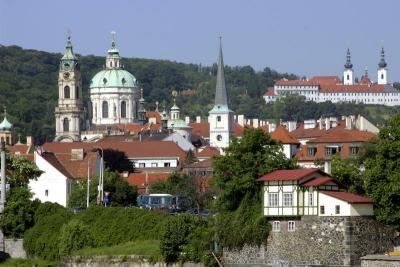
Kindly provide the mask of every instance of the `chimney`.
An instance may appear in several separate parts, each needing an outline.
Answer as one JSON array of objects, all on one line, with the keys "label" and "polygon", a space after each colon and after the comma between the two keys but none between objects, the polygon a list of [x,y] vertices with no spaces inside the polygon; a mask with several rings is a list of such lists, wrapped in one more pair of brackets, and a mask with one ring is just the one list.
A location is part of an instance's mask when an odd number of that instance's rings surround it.
[{"label": "chimney", "polygon": [[196,123],[201,123],[201,116],[196,116]]},{"label": "chimney", "polygon": [[328,130],[330,129],[330,119],[329,118],[325,118],[325,129]]},{"label": "chimney", "polygon": [[331,174],[331,162],[329,161],[325,161],[324,164],[324,172],[328,174]]},{"label": "chimney", "polygon": [[238,115],[237,117],[238,123],[239,125],[244,126],[244,115]]},{"label": "chimney", "polygon": [[312,129],[316,127],[316,120],[310,119],[312,120],[305,120],[304,123],[304,129]]},{"label": "chimney", "polygon": [[253,119],[253,123],[252,123],[254,128],[259,128],[259,120],[257,119]]},{"label": "chimney", "polygon": [[188,124],[190,123],[190,118],[191,117],[187,116],[185,118],[185,123]]},{"label": "chimney", "polygon": [[76,149],[71,149],[71,160],[83,160],[84,152],[83,148],[80,148]]},{"label": "chimney", "polygon": [[237,115],[234,115],[234,121],[237,122]]},{"label": "chimney", "polygon": [[26,144],[29,146],[33,145],[33,141],[32,136],[26,136]]},{"label": "chimney", "polygon": [[276,129],[276,124],[275,123],[271,123],[270,125],[269,123],[269,133],[274,132]]},{"label": "chimney", "polygon": [[297,125],[297,122],[295,121],[290,121],[288,122],[287,123],[287,128],[289,132],[291,132],[295,130]]}]

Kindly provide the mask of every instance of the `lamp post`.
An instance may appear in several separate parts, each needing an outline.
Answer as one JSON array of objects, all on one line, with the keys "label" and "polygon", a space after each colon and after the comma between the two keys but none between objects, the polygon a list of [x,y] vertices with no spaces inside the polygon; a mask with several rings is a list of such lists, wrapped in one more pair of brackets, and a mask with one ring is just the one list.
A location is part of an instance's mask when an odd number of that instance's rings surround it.
[{"label": "lamp post", "polygon": [[1,173],[0,171],[1,177],[1,184],[0,188],[1,192],[0,205],[0,212],[1,214],[4,210],[6,202],[6,159],[5,146],[5,142],[3,141],[2,140],[0,146],[1,162]]}]

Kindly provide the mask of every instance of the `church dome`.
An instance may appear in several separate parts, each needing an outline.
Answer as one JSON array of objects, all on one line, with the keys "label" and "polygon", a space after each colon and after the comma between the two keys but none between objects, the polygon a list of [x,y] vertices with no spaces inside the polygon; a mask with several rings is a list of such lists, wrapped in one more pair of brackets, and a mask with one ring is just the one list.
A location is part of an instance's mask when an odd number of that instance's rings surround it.
[{"label": "church dome", "polygon": [[106,69],[99,72],[93,77],[91,81],[90,88],[99,88],[122,87],[131,88],[137,86],[137,82],[136,79],[132,74],[125,70],[121,69]]},{"label": "church dome", "polygon": [[8,121],[6,117],[5,116],[3,120],[0,124],[0,131],[10,131],[12,129],[13,125]]}]

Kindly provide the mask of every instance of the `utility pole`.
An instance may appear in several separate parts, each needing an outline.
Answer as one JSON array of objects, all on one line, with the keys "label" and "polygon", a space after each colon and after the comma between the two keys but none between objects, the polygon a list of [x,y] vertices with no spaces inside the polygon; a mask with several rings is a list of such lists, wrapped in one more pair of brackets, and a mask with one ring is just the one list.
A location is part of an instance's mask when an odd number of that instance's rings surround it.
[{"label": "utility pole", "polygon": [[1,173],[1,184],[0,188],[1,192],[0,203],[0,212],[1,214],[4,210],[6,202],[6,160],[5,145],[5,141],[1,141],[0,148],[1,168],[0,175]]}]

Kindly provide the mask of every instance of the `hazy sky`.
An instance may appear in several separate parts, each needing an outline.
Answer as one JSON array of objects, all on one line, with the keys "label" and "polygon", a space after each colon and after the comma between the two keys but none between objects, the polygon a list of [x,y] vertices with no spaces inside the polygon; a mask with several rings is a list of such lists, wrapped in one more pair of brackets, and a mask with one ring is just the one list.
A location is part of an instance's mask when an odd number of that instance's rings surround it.
[{"label": "hazy sky", "polygon": [[21,46],[27,48],[56,52],[62,52],[65,46],[67,29],[71,30],[75,52],[85,55],[91,54],[104,56],[110,44],[112,30],[116,31],[117,45],[123,57],[133,57],[174,60],[180,62],[211,64],[217,60],[218,46],[218,36],[223,35],[224,58],[227,65],[251,65],[258,71],[268,66],[281,72],[289,72],[301,75],[341,75],[345,58],[346,47],[350,47],[356,76],[361,76],[367,66],[371,79],[376,80],[376,72],[380,48],[383,42],[385,47],[389,71],[389,82],[400,81],[400,0],[394,0],[291,0],[268,1],[244,0],[240,1],[232,0],[144,0],[140,1],[132,0],[66,0],[62,1],[50,0],[0,0],[0,44]]}]

